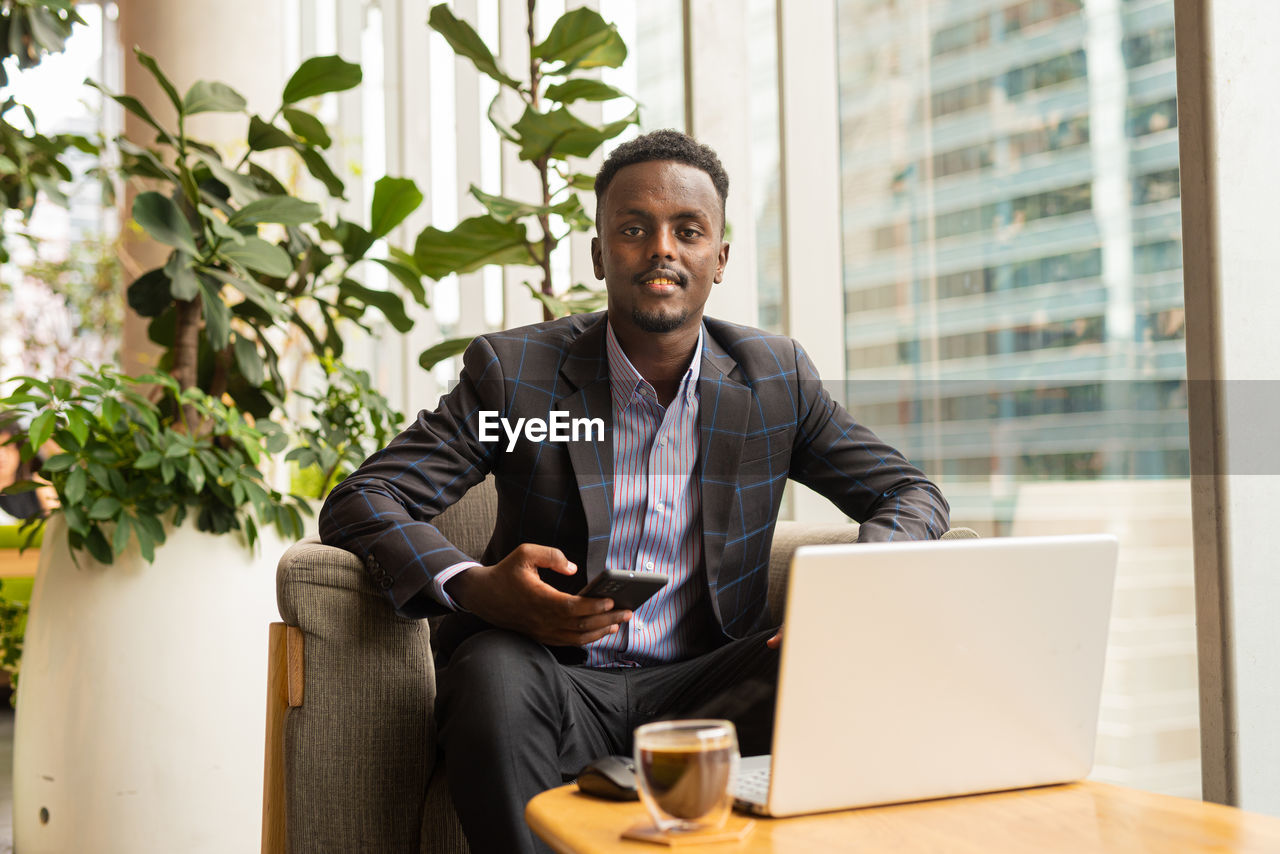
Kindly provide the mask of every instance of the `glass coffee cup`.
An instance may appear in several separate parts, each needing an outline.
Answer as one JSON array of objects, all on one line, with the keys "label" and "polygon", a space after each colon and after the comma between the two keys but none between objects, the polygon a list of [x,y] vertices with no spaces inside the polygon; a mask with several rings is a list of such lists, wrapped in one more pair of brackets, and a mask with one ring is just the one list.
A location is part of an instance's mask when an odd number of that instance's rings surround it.
[{"label": "glass coffee cup", "polygon": [[640,797],[658,829],[664,832],[681,832],[721,828],[726,821],[733,805],[733,784],[738,770],[739,754],[736,731],[732,722],[725,720],[676,720],[656,722],[639,727],[635,733],[635,765]]}]

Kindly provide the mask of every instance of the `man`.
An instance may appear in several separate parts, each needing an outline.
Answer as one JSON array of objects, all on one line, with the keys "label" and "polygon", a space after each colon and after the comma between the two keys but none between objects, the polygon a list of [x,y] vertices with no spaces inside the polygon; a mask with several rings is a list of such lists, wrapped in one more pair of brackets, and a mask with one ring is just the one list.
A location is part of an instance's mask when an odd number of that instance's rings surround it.
[{"label": "man", "polygon": [[[467,349],[458,386],[332,493],[320,518],[323,539],[356,553],[402,615],[450,613],[437,636],[443,661],[437,710],[450,787],[464,828],[476,853],[540,850],[522,819],[524,804],[536,793],[568,779],[593,757],[630,752],[633,727],[655,718],[713,714],[736,720],[744,754],[768,752],[780,633],[768,618],[767,583],[769,548],[786,477],[811,485],[860,522],[862,540],[939,537],[948,527],[948,505],[931,482],[830,399],[802,350],[788,338],[702,317],[710,289],[722,279],[730,248],[723,238],[728,179],[714,152],[676,131],[659,131],[621,145],[596,176],[597,236],[591,244],[595,275],[607,283],[608,311],[482,336]],[[430,521],[491,471],[498,491],[497,523],[482,563],[475,563],[443,539]],[[605,600],[572,595],[605,568],[663,572],[669,583],[633,614]],[[520,433],[525,418],[551,419],[556,414],[603,421],[602,434],[559,442],[545,431]],[[506,425],[494,439],[494,419]]]}]

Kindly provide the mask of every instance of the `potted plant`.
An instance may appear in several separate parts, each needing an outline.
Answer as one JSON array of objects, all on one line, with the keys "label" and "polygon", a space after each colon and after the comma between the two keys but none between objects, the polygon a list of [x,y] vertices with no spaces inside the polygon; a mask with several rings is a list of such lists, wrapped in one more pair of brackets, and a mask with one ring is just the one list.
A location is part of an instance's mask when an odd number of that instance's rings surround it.
[{"label": "potted plant", "polygon": [[266,624],[274,617],[274,564],[286,541],[301,535],[306,504],[280,487],[284,467],[270,462],[286,445],[287,359],[342,356],[342,325],[366,326],[375,311],[401,332],[412,326],[400,295],[360,284],[358,265],[380,263],[413,299],[426,304],[422,278],[411,255],[399,251],[374,259],[369,254],[423,199],[411,180],[387,177],[376,182],[367,225],[327,215],[324,206],[297,195],[269,169],[262,152],[291,151],[330,198],[341,199],[344,184],[323,157],[331,138],[306,102],[359,84],[360,68],[333,56],[310,58],[289,78],[273,116],[246,115],[245,152],[233,161],[188,134],[187,118],[203,112],[245,113],[245,100],[226,84],[199,80],[181,95],[149,55],[138,51],[139,62],[152,73],[173,106],[175,122],[164,122],[133,97],[103,91],[155,131],[154,144],[117,139],[124,178],[142,184],[131,208],[134,222],[170,250],[165,265],[144,273],[127,287],[129,305],[150,322],[149,335],[160,347],[159,371],[134,378],[108,368],[84,370],[77,378],[20,377],[0,404],[26,418],[25,458],[50,441],[58,447],[41,468],[62,503],[45,537],[29,618],[15,738],[14,838],[23,851],[230,851],[257,845],[260,821]]}]

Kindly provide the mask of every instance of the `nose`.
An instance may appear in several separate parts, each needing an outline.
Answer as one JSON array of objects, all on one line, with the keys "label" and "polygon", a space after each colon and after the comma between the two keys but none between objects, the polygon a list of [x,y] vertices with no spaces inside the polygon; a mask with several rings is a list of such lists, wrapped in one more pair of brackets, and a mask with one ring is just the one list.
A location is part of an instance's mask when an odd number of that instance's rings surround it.
[{"label": "nose", "polygon": [[652,233],[650,245],[651,259],[664,259],[671,260],[675,259],[677,242],[675,233],[673,228],[663,226],[655,229]]}]

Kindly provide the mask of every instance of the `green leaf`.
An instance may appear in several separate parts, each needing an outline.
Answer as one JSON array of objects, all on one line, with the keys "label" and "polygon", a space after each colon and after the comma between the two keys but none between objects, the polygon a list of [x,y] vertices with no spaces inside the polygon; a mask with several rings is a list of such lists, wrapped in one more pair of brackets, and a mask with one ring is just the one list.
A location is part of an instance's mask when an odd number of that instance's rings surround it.
[{"label": "green leaf", "polygon": [[239,112],[245,109],[247,103],[243,96],[230,87],[220,82],[199,80],[190,87],[183,100],[183,108],[188,115],[205,112]]},{"label": "green leaf", "polygon": [[243,245],[225,244],[219,247],[218,254],[243,269],[259,272],[279,278],[287,277],[293,270],[293,261],[285,250],[258,237],[247,236]]},{"label": "green leaf", "polygon": [[160,464],[162,458],[159,452],[153,450],[144,452],[135,460],[134,465],[135,469],[145,470],[154,468]]},{"label": "green leaf", "polygon": [[576,190],[594,190],[596,176],[584,173],[571,173],[566,180],[569,187]]},{"label": "green leaf", "polygon": [[385,176],[376,181],[372,204],[370,231],[374,238],[380,238],[386,235],[419,207],[424,197],[412,179]]},{"label": "green leaf", "polygon": [[554,214],[576,223],[585,215],[580,201],[575,194],[555,205],[547,206],[539,206],[500,196],[485,193],[472,184],[470,191],[475,198],[482,203],[494,218],[504,222],[528,216],[539,216],[547,214]]},{"label": "green leaf", "polygon": [[167,197],[157,192],[150,191],[141,193],[136,197],[133,207],[133,218],[156,240],[183,250],[193,257],[199,255],[189,223],[175,203]]},{"label": "green leaf", "polygon": [[135,46],[134,52],[140,64],[153,75],[170,100],[179,115],[183,115],[184,107],[176,89],[171,82],[160,69],[155,59]]},{"label": "green leaf", "polygon": [[234,356],[241,373],[251,385],[261,386],[265,379],[265,374],[262,360],[253,342],[237,334],[234,343]]},{"label": "green leaf", "polygon": [[293,104],[306,99],[332,92],[348,90],[360,84],[362,79],[362,72],[359,65],[346,62],[336,55],[312,57],[303,62],[288,81],[282,95],[282,103]]},{"label": "green leaf", "polygon": [[494,218],[502,222],[508,222],[526,216],[532,215],[538,210],[537,206],[530,203],[523,202],[498,195],[489,194],[482,191],[476,185],[471,185],[470,192],[489,212]]},{"label": "green leaf", "polygon": [[286,225],[298,225],[315,222],[322,216],[320,205],[289,196],[269,196],[247,204],[229,218],[227,224],[234,228],[261,223],[276,223]]},{"label": "green leaf", "polygon": [[200,461],[197,457],[191,456],[187,462],[187,475],[193,491],[198,494],[203,490],[206,478],[205,473]]},{"label": "green leaf", "polygon": [[52,410],[45,410],[32,419],[29,429],[29,444],[32,452],[38,452],[41,447],[51,436],[56,426],[56,413]]},{"label": "green leaf", "polygon": [[88,534],[84,539],[84,545],[94,559],[101,564],[108,565],[112,563],[113,557],[110,546],[99,527],[95,525],[90,525]]},{"label": "green leaf", "polygon": [[64,493],[67,502],[71,504],[79,504],[85,496],[87,488],[87,476],[83,468],[77,466],[70,473],[64,486]]},{"label": "green leaf", "polygon": [[215,178],[227,187],[233,198],[242,203],[249,203],[262,198],[263,194],[249,177],[233,171],[223,164],[219,158],[205,153],[197,153],[197,157],[208,167]]},{"label": "green leaf", "polygon": [[247,301],[237,304],[237,309],[244,315],[244,305],[253,305],[270,317],[280,320],[287,318],[289,312],[287,308],[281,304],[278,292],[264,286],[254,279],[242,274],[229,272],[215,268],[202,271],[221,282],[237,289],[245,296]]},{"label": "green leaf", "polygon": [[293,108],[286,108],[281,111],[283,116],[295,135],[305,143],[326,149],[331,146],[332,141],[323,123],[315,116],[307,112]]},{"label": "green leaf", "polygon": [[56,473],[69,469],[76,464],[77,460],[76,454],[68,453],[59,453],[46,460],[40,470],[42,474]]},{"label": "green leaf", "polygon": [[247,141],[250,149],[254,151],[263,151],[283,147],[293,147],[296,143],[289,135],[282,130],[255,115],[251,117]]},{"label": "green leaf", "polygon": [[201,275],[199,279],[201,292],[204,298],[202,307],[205,320],[205,334],[213,350],[221,351],[228,346],[230,333],[230,310],[219,294],[220,286]]},{"label": "green leaf", "polygon": [[478,70],[510,88],[519,88],[520,82],[501,71],[492,53],[472,27],[466,22],[455,17],[446,4],[441,3],[431,9],[428,20],[429,26],[441,34],[456,54],[468,58]]},{"label": "green leaf", "polygon": [[490,264],[537,265],[528,247],[526,226],[517,222],[504,223],[490,216],[479,216],[465,220],[449,233],[429,226],[419,234],[415,246],[414,257],[416,265],[425,275],[438,280],[450,274],[471,272]]},{"label": "green leaf", "polygon": [[574,68],[619,67],[625,61],[627,54],[626,46],[614,25],[607,23],[598,12],[585,7],[581,7],[561,16],[555,23],[545,41],[533,48],[533,56],[546,62],[561,62],[563,66],[547,73],[562,74]]},{"label": "green leaf", "polygon": [[334,198],[345,199],[345,185],[335,174],[319,151],[311,148],[303,148],[299,150],[299,154],[310,173],[325,186],[327,191]]},{"label": "green leaf", "polygon": [[122,554],[128,543],[131,527],[129,517],[125,514],[121,514],[117,521],[116,528],[113,539],[113,551],[116,556]]},{"label": "green leaf", "polygon": [[127,289],[128,304],[136,313],[143,317],[158,317],[171,305],[170,280],[164,268],[156,268],[145,273],[129,285]]},{"label": "green leaf", "polygon": [[89,417],[84,410],[78,407],[71,407],[66,410],[68,422],[68,430],[82,448],[87,441],[90,428],[90,422]]},{"label": "green leaf", "polygon": [[623,92],[609,85],[597,80],[586,78],[575,78],[548,87],[545,93],[545,97],[551,100],[566,104],[579,100],[596,101],[606,101],[622,97],[628,97]]},{"label": "green leaf", "polygon": [[113,94],[106,88],[92,79],[87,78],[82,82],[86,85],[96,89],[106,96],[117,102],[127,110],[144,121],[159,132],[167,140],[172,141],[172,137],[168,133],[154,118],[142,103],[134,96]]},{"label": "green leaf", "polygon": [[418,304],[429,308],[424,286],[421,281],[421,274],[407,265],[387,259],[369,259],[387,269],[409,292]]},{"label": "green leaf", "polygon": [[398,332],[406,332],[413,326],[413,322],[405,312],[402,301],[395,293],[368,288],[350,279],[343,279],[338,286],[339,292],[344,299],[354,299],[377,308],[387,319]]},{"label": "green leaf", "polygon": [[445,340],[429,348],[421,353],[419,357],[419,365],[425,369],[429,370],[443,360],[464,352],[474,338],[466,337]]},{"label": "green leaf", "polygon": [[174,250],[164,268],[164,272],[170,283],[169,293],[174,300],[188,301],[194,299],[199,289],[199,281],[193,268],[191,256],[179,250]]},{"label": "green leaf", "polygon": [[89,509],[88,515],[91,520],[99,521],[108,519],[114,516],[122,507],[121,502],[113,496],[107,495],[103,495],[98,498]]},{"label": "green leaf", "polygon": [[230,226],[210,207],[202,204],[198,208],[210,230],[222,241],[228,240],[237,245],[244,245],[247,235]]},{"label": "green leaf", "polygon": [[638,112],[634,111],[627,117],[599,127],[592,126],[580,120],[563,107],[549,113],[541,113],[528,106],[521,118],[514,126],[521,139],[520,160],[534,161],[546,155],[562,159],[567,156],[588,157],[604,142],[620,134],[631,124],[638,120]]}]

